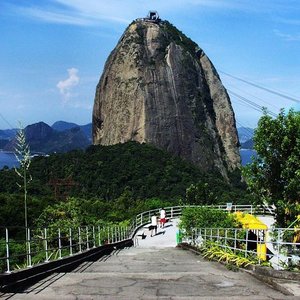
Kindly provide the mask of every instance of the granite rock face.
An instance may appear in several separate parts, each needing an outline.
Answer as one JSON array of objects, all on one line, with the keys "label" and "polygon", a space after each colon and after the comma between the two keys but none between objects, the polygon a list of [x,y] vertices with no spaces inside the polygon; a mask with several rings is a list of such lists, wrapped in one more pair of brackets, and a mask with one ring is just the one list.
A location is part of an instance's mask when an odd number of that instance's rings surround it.
[{"label": "granite rock face", "polygon": [[214,67],[209,59],[200,48],[172,25],[166,21],[157,24],[140,20],[132,23],[126,30],[107,60],[104,70],[96,90],[93,113],[93,144],[110,145],[132,140],[142,143],[150,143],[195,163],[206,171],[218,170],[226,179],[228,172],[240,167],[239,145],[234,115],[228,95]]}]

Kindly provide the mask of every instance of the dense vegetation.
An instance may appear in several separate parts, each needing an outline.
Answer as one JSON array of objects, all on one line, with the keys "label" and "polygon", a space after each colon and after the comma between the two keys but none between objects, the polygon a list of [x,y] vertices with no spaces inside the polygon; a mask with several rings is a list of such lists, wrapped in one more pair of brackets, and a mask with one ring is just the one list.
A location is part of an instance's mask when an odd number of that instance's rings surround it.
[{"label": "dense vegetation", "polygon": [[192,208],[185,208],[182,213],[180,225],[181,229],[189,235],[191,234],[192,229],[197,228],[235,228],[240,226],[239,222],[236,219],[234,215],[222,210],[207,208],[209,207],[199,207],[195,208],[191,207]]},{"label": "dense vegetation", "polygon": [[299,186],[300,174],[300,113],[290,110],[287,114],[282,110],[276,119],[272,119],[266,112],[259,122],[254,137],[254,148],[257,152],[258,156],[244,170],[244,174],[250,191],[255,197],[257,203],[262,203],[275,204],[277,211],[277,222],[279,226],[285,227],[294,225],[300,214],[300,203],[299,199],[300,193],[300,184]]},{"label": "dense vegetation", "polygon": [[193,56],[197,53],[196,52],[199,48],[199,46],[193,41],[189,38],[181,31],[177,29],[174,25],[167,21],[162,21],[162,25],[167,34],[169,39],[173,40],[176,44],[181,46],[188,52]]},{"label": "dense vegetation", "polygon": [[[223,204],[227,202],[242,203],[248,202],[245,192],[239,185],[235,187],[227,183],[217,174],[204,174],[200,169],[181,159],[149,145],[131,142],[110,146],[91,146],[85,151],[74,151],[63,154],[55,154],[48,157],[38,157],[33,159],[29,170],[33,179],[28,186],[28,224],[33,226],[33,220],[39,220],[40,224],[46,225],[46,219],[54,221],[55,216],[73,220],[78,219],[82,224],[101,219],[106,221],[117,222],[130,218],[131,216],[144,210],[182,203],[199,204]],[[17,177],[15,171],[7,168],[0,171],[0,222],[4,225],[24,225],[24,204],[21,192],[16,185]],[[55,180],[69,179],[75,184],[69,187],[57,185],[56,198],[54,192],[54,186],[49,184]],[[69,213],[71,206],[73,215]]]}]

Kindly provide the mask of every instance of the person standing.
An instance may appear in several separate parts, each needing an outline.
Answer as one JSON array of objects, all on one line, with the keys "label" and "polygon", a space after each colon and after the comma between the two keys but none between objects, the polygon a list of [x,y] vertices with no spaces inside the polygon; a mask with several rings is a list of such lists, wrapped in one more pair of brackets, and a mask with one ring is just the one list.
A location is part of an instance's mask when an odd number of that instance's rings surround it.
[{"label": "person standing", "polygon": [[151,225],[149,229],[150,229],[151,233],[151,238],[153,235],[153,229],[155,233],[156,236],[157,232],[157,224],[158,226],[157,222],[158,224],[157,220],[157,216],[155,215],[154,214],[151,218]]},{"label": "person standing", "polygon": [[160,211],[160,227],[163,228],[164,228],[164,226],[166,222],[166,212],[164,208],[163,207]]}]

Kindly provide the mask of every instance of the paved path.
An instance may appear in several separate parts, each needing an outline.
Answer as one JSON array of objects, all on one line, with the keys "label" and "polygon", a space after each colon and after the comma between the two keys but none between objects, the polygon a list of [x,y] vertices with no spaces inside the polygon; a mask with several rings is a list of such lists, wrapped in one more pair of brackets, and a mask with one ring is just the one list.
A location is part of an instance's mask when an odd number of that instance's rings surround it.
[{"label": "paved path", "polygon": [[164,229],[164,235],[162,230],[154,237],[147,236],[145,240],[139,240],[139,244],[135,247],[124,249],[102,258],[95,262],[86,262],[71,273],[57,273],[27,289],[24,293],[11,295],[11,299],[122,299],[226,299],[249,299],[253,300],[268,299],[300,299],[289,296],[285,296],[257,280],[244,272],[233,272],[228,270],[222,265],[215,262],[210,262],[190,252],[175,247],[176,243],[175,237],[176,229],[176,223],[172,223]]}]

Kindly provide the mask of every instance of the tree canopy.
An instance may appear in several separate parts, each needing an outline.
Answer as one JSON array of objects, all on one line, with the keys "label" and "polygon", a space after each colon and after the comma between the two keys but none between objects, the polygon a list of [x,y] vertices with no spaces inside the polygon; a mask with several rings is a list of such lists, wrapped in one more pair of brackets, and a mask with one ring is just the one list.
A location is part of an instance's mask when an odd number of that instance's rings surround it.
[{"label": "tree canopy", "polygon": [[[30,227],[41,214],[40,222],[46,226],[46,216],[57,219],[61,212],[64,211],[64,219],[77,219],[66,212],[71,208],[75,210],[78,216],[85,217],[79,221],[85,224],[101,219],[112,222],[119,222],[145,210],[182,203],[200,204],[223,204],[227,202],[244,203],[245,191],[242,186],[230,184],[223,179],[219,174],[209,173],[204,173],[201,169],[182,159],[150,145],[133,142],[108,146],[91,146],[86,151],[81,150],[60,154],[53,154],[47,157],[34,157],[30,167],[30,173],[33,179],[28,187],[28,218]],[[0,214],[3,225],[22,225],[24,222],[18,211],[22,208],[21,190],[16,185],[18,175],[13,171],[6,168],[0,171]]]},{"label": "tree canopy", "polygon": [[255,196],[257,202],[265,202],[269,204],[274,204],[277,208],[277,221],[278,225],[284,227],[288,226],[295,221],[300,212],[300,121],[300,112],[291,110],[287,113],[282,109],[277,118],[273,119],[265,111],[263,116],[259,121],[258,126],[254,135],[254,148],[257,152],[257,157],[253,159],[252,163],[247,165],[243,171],[249,189]]}]

